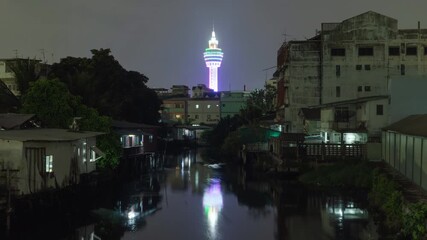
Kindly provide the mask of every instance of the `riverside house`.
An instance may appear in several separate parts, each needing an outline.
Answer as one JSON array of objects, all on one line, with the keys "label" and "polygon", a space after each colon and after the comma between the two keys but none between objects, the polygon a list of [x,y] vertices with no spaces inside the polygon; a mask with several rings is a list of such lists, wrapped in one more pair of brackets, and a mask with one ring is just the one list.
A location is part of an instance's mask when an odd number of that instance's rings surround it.
[{"label": "riverside house", "polygon": [[15,174],[11,184],[15,194],[21,195],[26,194],[31,194],[51,188],[59,188],[79,183],[83,175],[88,174],[96,169],[96,160],[104,154],[96,147],[96,136],[104,134],[99,132],[81,132],[71,131],[67,129],[31,129],[0,131],[0,170],[4,171],[9,170]]}]

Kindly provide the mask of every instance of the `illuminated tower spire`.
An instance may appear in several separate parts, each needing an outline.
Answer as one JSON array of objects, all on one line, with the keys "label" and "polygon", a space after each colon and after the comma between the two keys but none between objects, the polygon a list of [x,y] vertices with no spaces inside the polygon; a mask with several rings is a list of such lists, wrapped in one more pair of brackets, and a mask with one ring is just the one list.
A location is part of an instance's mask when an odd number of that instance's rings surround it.
[{"label": "illuminated tower spire", "polygon": [[209,88],[213,89],[215,92],[218,91],[218,69],[221,65],[222,60],[223,58],[223,54],[222,50],[218,47],[218,40],[217,40],[215,35],[215,31],[213,29],[211,38],[209,41],[209,47],[205,49],[204,55],[204,59],[206,63],[206,65],[209,69]]}]

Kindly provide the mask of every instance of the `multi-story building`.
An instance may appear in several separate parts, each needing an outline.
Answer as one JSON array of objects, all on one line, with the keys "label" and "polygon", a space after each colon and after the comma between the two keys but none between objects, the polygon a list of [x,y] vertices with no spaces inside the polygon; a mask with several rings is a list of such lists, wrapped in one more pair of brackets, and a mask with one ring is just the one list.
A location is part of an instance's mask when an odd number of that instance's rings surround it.
[{"label": "multi-story building", "polygon": [[161,117],[163,122],[170,123],[179,123],[183,124],[186,123],[187,119],[187,102],[189,98],[187,97],[172,97],[170,98],[166,98],[161,101],[163,101],[161,113]]},{"label": "multi-story building", "polygon": [[[420,29],[419,24],[417,29],[398,29],[397,20],[374,12],[370,11],[337,23],[323,23],[319,34],[313,38],[303,41],[291,41],[285,44],[279,49],[278,58],[279,83],[278,94],[278,117],[286,125],[289,132],[301,132],[301,121],[296,113],[300,108],[316,106],[322,108],[322,130],[326,132],[339,131],[350,128],[364,130],[368,133],[378,134],[382,124],[387,122],[382,115],[388,112],[388,103],[384,96],[389,96],[389,82],[391,78],[398,76],[418,76],[427,74],[427,29]],[[376,126],[372,126],[371,119],[362,119],[365,115],[361,114],[357,111],[366,107],[375,112],[379,116],[379,120],[375,122]],[[282,90],[283,97],[279,97]],[[349,122],[353,118],[354,124]]]},{"label": "multi-story building", "polygon": [[277,98],[277,119],[284,125],[283,128],[287,132],[303,132],[304,127],[302,119],[299,116],[300,109],[309,106],[320,104],[320,78],[321,74],[320,49],[320,39],[317,37],[304,41],[291,41],[283,44],[278,52],[278,68],[279,74]]},{"label": "multi-story building", "polygon": [[[29,61],[37,63],[38,63],[42,62],[39,60],[31,59],[12,58],[8,59],[0,59],[0,80],[4,82],[5,84],[9,89],[15,96],[19,96],[20,94],[18,87],[18,85],[14,74],[11,67],[17,61]],[[37,70],[36,68],[35,71],[40,71],[42,65],[39,65]]]},{"label": "multi-story building", "polygon": [[218,123],[220,119],[220,99],[219,94],[215,93],[215,95],[211,94],[205,94],[205,97],[201,98],[192,98],[188,99],[188,114],[187,118],[190,123],[195,124],[200,124],[213,125]]},{"label": "multi-story building", "polygon": [[220,108],[220,117],[223,118],[228,117],[226,116],[232,117],[239,114],[241,109],[245,107],[246,105],[247,100],[250,96],[250,92],[244,91],[223,91],[222,93],[221,91]]},{"label": "multi-story building", "polygon": [[196,86],[192,87],[192,97],[194,98],[198,98],[203,97],[205,93],[212,93],[213,91],[214,90],[209,88],[204,84],[199,84]]}]

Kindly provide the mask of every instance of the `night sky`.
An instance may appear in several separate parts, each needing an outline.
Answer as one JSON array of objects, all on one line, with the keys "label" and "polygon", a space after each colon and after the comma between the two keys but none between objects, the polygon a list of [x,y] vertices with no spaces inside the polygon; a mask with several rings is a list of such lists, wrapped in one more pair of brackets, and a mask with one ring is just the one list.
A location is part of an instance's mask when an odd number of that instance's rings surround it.
[{"label": "night sky", "polygon": [[207,46],[214,23],[219,46],[224,52],[224,58],[219,73],[219,90],[242,90],[245,84],[248,90],[263,87],[266,77],[271,77],[274,70],[262,71],[275,65],[277,50],[285,39],[289,40],[311,38],[322,22],[338,22],[370,10],[395,18],[399,21],[399,28],[417,28],[417,21],[421,21],[421,28],[427,28],[427,0],[360,0],[356,1],[336,0],[222,0],[215,1],[195,0],[128,0],[124,1],[92,0],[77,0],[69,1],[47,0],[40,1],[28,0],[0,0],[0,58],[10,58],[15,56],[14,50],[18,50],[18,56],[43,59],[41,49],[44,49],[46,60],[50,63],[66,56],[89,57],[91,48],[110,48],[118,61],[128,70],[136,70],[150,77],[148,86],[169,88],[174,84],[184,84],[191,87],[199,83],[208,84],[208,71],[203,60],[203,51]]}]

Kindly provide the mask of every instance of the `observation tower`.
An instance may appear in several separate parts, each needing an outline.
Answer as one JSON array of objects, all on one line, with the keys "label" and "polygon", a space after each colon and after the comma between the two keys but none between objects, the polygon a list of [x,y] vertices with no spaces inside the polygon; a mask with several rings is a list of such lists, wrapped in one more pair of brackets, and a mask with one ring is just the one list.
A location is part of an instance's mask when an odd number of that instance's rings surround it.
[{"label": "observation tower", "polygon": [[205,49],[204,55],[204,59],[206,63],[206,65],[209,69],[209,88],[214,90],[216,93],[218,90],[218,69],[221,65],[222,60],[223,58],[223,54],[222,50],[218,47],[218,41],[215,36],[215,32],[213,30],[212,32],[212,36],[210,40],[209,41],[209,47]]}]

